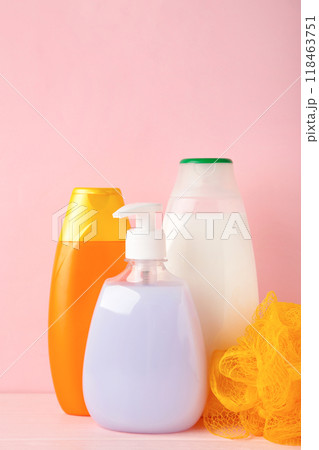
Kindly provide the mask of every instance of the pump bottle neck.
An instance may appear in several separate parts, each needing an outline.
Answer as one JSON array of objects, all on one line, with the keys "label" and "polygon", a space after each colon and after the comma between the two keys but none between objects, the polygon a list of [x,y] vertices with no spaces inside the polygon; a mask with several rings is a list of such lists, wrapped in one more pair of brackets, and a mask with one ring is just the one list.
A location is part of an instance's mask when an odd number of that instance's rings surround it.
[{"label": "pump bottle neck", "polygon": [[143,284],[151,284],[156,282],[161,279],[161,275],[166,269],[163,260],[147,260],[131,259],[127,259],[129,268],[130,268],[130,273],[128,277],[128,281],[136,282],[140,282]]}]

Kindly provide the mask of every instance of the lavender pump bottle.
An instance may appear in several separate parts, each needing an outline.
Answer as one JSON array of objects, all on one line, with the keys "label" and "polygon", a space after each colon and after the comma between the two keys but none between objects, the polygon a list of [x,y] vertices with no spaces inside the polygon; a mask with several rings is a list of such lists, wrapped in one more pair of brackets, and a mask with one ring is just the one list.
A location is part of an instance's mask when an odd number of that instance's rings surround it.
[{"label": "lavender pump bottle", "polygon": [[165,238],[157,239],[155,227],[155,213],[161,211],[161,204],[139,203],[122,207],[113,215],[118,218],[133,216],[145,227],[127,230],[126,249],[127,267],[121,274],[105,281],[96,305],[89,332],[85,355],[83,373],[83,387],[85,403],[92,418],[103,427],[118,431],[137,433],[166,433],[182,431],[194,425],[202,414],[207,394],[207,378],[205,348],[199,320],[188,287],[184,281],[172,275],[165,267]]}]

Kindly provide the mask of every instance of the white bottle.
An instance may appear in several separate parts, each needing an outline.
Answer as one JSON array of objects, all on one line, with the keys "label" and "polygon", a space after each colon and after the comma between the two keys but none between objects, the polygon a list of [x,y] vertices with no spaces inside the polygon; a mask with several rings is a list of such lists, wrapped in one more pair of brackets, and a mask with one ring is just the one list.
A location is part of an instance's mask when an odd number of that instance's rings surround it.
[{"label": "white bottle", "polygon": [[224,349],[236,343],[236,338],[242,335],[258,304],[258,289],[254,254],[244,205],[234,177],[233,164],[230,159],[207,159],[200,158],[182,160],[179,167],[178,177],[169,201],[163,225],[167,241],[167,268],[175,275],[187,280],[201,321],[208,357],[217,349]]},{"label": "white bottle", "polygon": [[155,230],[155,214],[162,211],[161,204],[144,203],[123,206],[113,215],[118,218],[136,216],[136,220],[143,227],[127,230],[126,255],[128,266],[120,275],[105,281],[94,312],[87,341],[83,372],[83,388],[85,403],[90,414],[97,423],[106,428],[119,431],[142,433],[165,433],[182,431],[195,424],[201,415],[206,401],[207,383],[205,348],[199,320],[188,288],[185,282],[170,274],[164,266],[165,254],[165,238],[160,230]]}]

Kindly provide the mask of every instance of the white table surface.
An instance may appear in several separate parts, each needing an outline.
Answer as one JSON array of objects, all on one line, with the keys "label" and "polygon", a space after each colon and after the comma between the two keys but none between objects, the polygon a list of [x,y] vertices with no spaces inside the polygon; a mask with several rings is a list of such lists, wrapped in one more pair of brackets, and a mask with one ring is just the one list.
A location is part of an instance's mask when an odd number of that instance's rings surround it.
[{"label": "white table surface", "polygon": [[220,438],[209,433],[204,427],[201,421],[193,428],[185,432],[162,435],[147,435],[122,433],[106,430],[96,425],[90,417],[67,416],[60,408],[54,394],[16,394],[2,393],[0,397],[0,450],[20,450],[34,448],[41,450],[53,449],[84,450],[109,449],[113,450],[148,449],[160,450],[167,449],[184,449],[205,450],[232,449],[236,450],[251,449],[299,449],[300,447],[283,446],[271,443],[262,438],[253,438],[242,440],[231,440]]}]

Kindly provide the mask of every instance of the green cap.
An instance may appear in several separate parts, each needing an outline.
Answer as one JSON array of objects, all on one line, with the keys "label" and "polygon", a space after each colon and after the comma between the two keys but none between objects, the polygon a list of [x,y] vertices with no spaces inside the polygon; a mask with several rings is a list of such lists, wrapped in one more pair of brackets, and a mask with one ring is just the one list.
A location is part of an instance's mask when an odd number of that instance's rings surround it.
[{"label": "green cap", "polygon": [[180,164],[194,163],[203,164],[224,163],[232,163],[232,161],[231,159],[223,158],[185,158],[187,159],[182,159],[180,162]]}]

